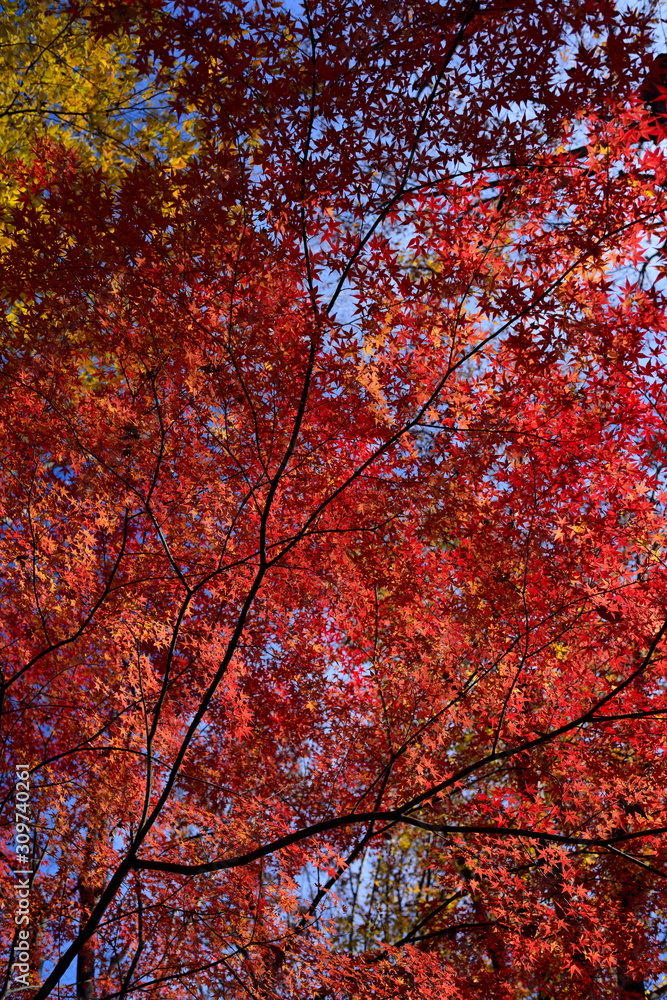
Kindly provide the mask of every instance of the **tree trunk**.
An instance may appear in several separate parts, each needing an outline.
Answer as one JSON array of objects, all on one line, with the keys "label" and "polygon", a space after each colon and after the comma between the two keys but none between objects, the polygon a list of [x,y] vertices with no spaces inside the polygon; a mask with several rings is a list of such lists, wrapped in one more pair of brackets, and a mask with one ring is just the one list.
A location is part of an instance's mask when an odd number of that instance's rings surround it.
[{"label": "tree trunk", "polygon": [[[95,938],[91,937],[82,948],[77,959],[77,975],[76,979],[78,1000],[95,1000]],[[79,889],[79,893],[81,904],[81,915],[80,926],[83,927],[95,903],[95,890],[89,886],[82,884]]]}]

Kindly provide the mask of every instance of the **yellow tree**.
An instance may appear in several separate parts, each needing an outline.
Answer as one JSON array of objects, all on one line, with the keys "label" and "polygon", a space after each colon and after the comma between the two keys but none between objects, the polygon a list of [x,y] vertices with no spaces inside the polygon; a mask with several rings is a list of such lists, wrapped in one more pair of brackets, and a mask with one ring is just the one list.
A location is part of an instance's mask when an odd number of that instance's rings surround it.
[{"label": "yellow tree", "polygon": [[[178,121],[166,104],[164,88],[150,71],[143,73],[136,68],[136,37],[118,30],[110,37],[92,32],[84,11],[74,12],[71,5],[50,3],[43,0],[9,0],[0,23],[0,163],[3,167],[0,188],[0,246],[12,241],[11,209],[27,196],[34,200],[40,185],[34,183],[35,164],[53,159],[53,149],[58,149],[60,158],[68,154],[87,166],[101,170],[108,184],[143,160],[163,160],[176,169],[184,164],[195,146],[186,121]],[[115,17],[122,24],[122,12]]]}]

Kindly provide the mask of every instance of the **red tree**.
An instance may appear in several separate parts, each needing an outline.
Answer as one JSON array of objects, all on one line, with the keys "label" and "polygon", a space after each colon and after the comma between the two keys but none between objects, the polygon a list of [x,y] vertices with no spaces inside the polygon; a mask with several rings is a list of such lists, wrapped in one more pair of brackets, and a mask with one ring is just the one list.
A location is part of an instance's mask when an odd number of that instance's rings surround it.
[{"label": "red tree", "polygon": [[[132,38],[135,69],[164,92],[197,139],[187,162],[148,152],[111,176],[63,143],[36,137],[32,156],[4,156],[4,178],[23,195],[5,211],[2,419],[3,693],[7,986],[33,997],[453,998],[563,998],[662,996],[667,842],[664,634],[667,630],[663,257],[667,183],[659,120],[637,98],[651,60],[652,17],[643,8],[602,2],[261,4],[151,1],[128,6],[102,2],[65,11],[98,39]],[[17,923],[16,862],[30,859],[29,921]]]}]

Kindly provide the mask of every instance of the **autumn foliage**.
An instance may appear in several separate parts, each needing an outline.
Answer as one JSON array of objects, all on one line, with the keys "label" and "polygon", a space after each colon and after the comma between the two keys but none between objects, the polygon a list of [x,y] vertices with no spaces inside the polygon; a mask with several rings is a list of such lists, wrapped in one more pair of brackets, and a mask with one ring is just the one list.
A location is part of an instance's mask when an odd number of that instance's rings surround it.
[{"label": "autumn foliage", "polygon": [[[9,3],[2,26],[0,77],[0,479],[2,765],[2,942],[7,961],[3,997],[170,1000],[571,1000],[667,996],[667,393],[667,170],[659,21],[649,5],[598,0],[350,0],[213,0],[68,3]],[[15,823],[22,814],[30,833],[29,971],[19,978]],[[30,812],[17,813],[16,764],[30,769]]]}]

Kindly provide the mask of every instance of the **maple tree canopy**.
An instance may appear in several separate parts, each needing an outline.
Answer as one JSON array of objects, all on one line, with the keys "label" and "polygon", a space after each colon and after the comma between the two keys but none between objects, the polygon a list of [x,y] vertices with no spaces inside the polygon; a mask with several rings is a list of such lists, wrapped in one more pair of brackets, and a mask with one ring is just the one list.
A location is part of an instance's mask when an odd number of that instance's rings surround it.
[{"label": "maple tree canopy", "polygon": [[604,0],[139,0],[132,4],[14,0],[2,13],[0,79],[0,498],[2,767],[2,997],[161,1000],[607,1000],[667,997],[667,479],[665,58],[653,4]]}]

